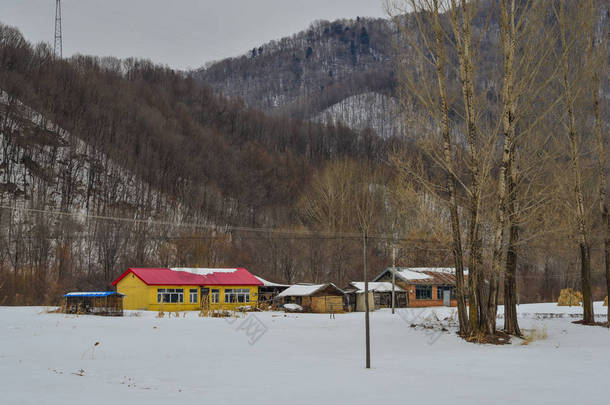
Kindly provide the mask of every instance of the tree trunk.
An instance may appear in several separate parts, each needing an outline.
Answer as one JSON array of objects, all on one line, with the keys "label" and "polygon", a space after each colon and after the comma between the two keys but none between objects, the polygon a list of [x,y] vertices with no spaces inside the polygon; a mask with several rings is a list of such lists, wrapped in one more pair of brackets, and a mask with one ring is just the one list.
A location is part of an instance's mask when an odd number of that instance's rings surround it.
[{"label": "tree trunk", "polygon": [[[605,216],[606,226],[606,237],[604,245],[605,255],[606,278],[607,284],[607,288],[608,308],[610,308],[610,221],[609,216],[607,211]],[[610,325],[610,311],[608,311],[607,320],[609,327]]]},{"label": "tree trunk", "polygon": [[[502,122],[503,128],[504,145],[502,161],[498,178],[498,199],[496,217],[496,233],[494,239],[491,279],[487,310],[487,332],[491,334],[495,333],[496,328],[497,298],[499,281],[503,263],[504,235],[507,219],[507,199],[511,200],[511,210],[513,218],[508,218],[514,220],[515,183],[513,177],[516,177],[516,168],[514,164],[515,142],[515,119],[516,107],[514,82],[515,36],[515,8],[513,2],[509,8],[508,0],[502,0],[500,4],[501,8],[501,19],[502,47],[504,59],[504,71],[502,96],[503,104]],[[511,222],[511,240],[514,240],[517,234],[517,229]],[[514,281],[514,273],[505,285],[505,291]],[[516,260],[513,243],[510,260]],[[509,266],[507,254],[507,264],[505,271]],[[509,265],[516,266],[516,262]]]},{"label": "tree trunk", "polygon": [[[605,270],[607,285],[607,295],[610,300],[610,215],[607,203],[607,191],[606,174],[605,170],[606,166],[606,154],[602,136],[599,94],[600,88],[600,82],[599,75],[596,71],[593,76],[594,89],[593,89],[595,129],[597,145],[598,161],[599,189],[599,207],[602,220],[602,226],[604,230],[604,246]],[[607,322],[610,327],[610,311],[608,311]]]},{"label": "tree trunk", "polygon": [[566,31],[565,0],[560,2],[559,21],[562,50],[562,61],[564,96],[565,104],[567,109],[568,127],[568,135],[570,147],[570,154],[572,174],[574,178],[575,216],[577,223],[577,231],[581,260],[581,283],[583,299],[583,320],[585,324],[594,324],[594,316],[590,280],[591,263],[590,262],[590,248],[587,231],[584,197],[582,186],[579,151],[575,123],[574,109],[575,97],[572,90],[569,75],[569,58],[568,54],[569,48],[566,37]]},{"label": "tree trunk", "polygon": [[519,237],[518,215],[517,210],[516,197],[517,171],[515,161],[515,153],[512,152],[509,168],[508,184],[509,188],[508,192],[509,228],[509,239],[507,252],[505,276],[504,281],[504,329],[506,333],[517,336],[521,336],[517,315],[517,296],[516,285],[517,263],[517,245]]},{"label": "tree trunk", "polygon": [[452,232],[452,240],[453,244],[452,249],[456,274],[456,296],[457,300],[460,335],[464,337],[469,335],[469,331],[468,316],[466,304],[466,290],[464,284],[463,253],[460,224],[459,217],[454,173],[453,168],[452,143],[449,128],[448,106],[444,73],[445,69],[445,52],[443,42],[442,29],[439,19],[439,11],[438,0],[434,0],[434,23],[437,52],[437,73],[439,88],[441,106],[442,132],[444,144],[444,162],[446,167],[447,179],[446,178],[447,185]]},{"label": "tree trunk", "polygon": [[517,264],[516,244],[519,238],[517,225],[512,223],[510,227],[509,245],[507,254],[506,267],[504,282],[504,331],[509,334],[517,336],[521,336],[520,328],[518,323],[517,312],[516,272]]},{"label": "tree trunk", "polygon": [[456,43],[458,52],[459,70],[464,105],[467,137],[470,157],[469,165],[471,182],[470,187],[470,204],[469,209],[470,215],[469,238],[470,255],[469,276],[470,333],[475,334],[481,330],[481,319],[484,314],[481,310],[481,300],[479,288],[480,282],[480,267],[481,259],[479,231],[479,213],[481,192],[478,135],[475,113],[475,103],[474,72],[471,47],[471,34],[470,7],[466,0],[460,0],[460,7],[456,5],[456,0],[451,0],[453,12],[452,17]]},{"label": "tree trunk", "polygon": [[591,269],[590,246],[586,243],[581,243],[579,244],[581,256],[581,271],[583,304],[583,320],[585,324],[594,324],[594,317],[593,306],[590,277]]}]

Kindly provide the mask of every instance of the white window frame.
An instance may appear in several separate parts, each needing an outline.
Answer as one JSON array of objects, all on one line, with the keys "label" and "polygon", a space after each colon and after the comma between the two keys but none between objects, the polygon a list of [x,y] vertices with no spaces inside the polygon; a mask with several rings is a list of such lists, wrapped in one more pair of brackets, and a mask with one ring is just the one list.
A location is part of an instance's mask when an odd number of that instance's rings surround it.
[{"label": "white window frame", "polygon": [[250,303],[250,289],[238,289],[233,288],[229,289],[225,289],[225,303]]},{"label": "white window frame", "polygon": [[210,303],[220,303],[220,289],[211,289],[210,292]]},{"label": "white window frame", "polygon": [[[164,288],[162,289],[157,289],[157,302],[160,303],[174,304],[179,303],[179,304],[184,303],[184,289],[172,288],[173,289]],[[175,296],[176,301],[171,301]]]},{"label": "white window frame", "polygon": [[198,289],[194,289],[193,288],[189,289],[189,302],[192,303],[197,303],[198,301]]}]

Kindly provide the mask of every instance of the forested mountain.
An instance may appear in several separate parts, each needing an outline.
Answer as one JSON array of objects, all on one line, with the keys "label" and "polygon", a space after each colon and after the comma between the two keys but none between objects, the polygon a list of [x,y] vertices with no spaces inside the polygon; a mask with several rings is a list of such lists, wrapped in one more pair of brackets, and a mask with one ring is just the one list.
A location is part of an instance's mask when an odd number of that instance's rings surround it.
[{"label": "forested mountain", "polygon": [[389,21],[384,19],[359,18],[355,20],[316,21],[307,30],[286,38],[262,45],[245,55],[220,61],[196,72],[193,76],[226,96],[241,98],[249,105],[274,114],[308,119],[318,115],[328,108],[352,96],[368,92],[393,95],[396,87],[393,69],[394,56],[392,38],[396,38]]},{"label": "forested mountain", "polygon": [[[404,126],[398,103],[400,75],[395,64],[397,54],[408,60],[414,58],[412,47],[402,38],[396,25],[389,19],[359,18],[355,20],[315,21],[308,29],[289,37],[263,44],[243,55],[219,61],[193,72],[193,77],[224,95],[241,99],[248,105],[276,115],[326,122],[340,122],[356,130],[369,127],[384,137],[405,135]],[[500,90],[489,74],[502,63],[497,54],[500,30],[497,0],[480,1],[478,14],[474,21],[474,35],[482,35],[477,48],[483,67],[479,73],[480,86],[488,88],[491,102]],[[609,24],[608,8],[600,1],[599,25]],[[418,35],[415,21],[410,17],[410,36],[416,39]]]},{"label": "forested mountain", "polygon": [[[102,289],[128,266],[247,267],[255,274],[280,282],[336,282],[340,285],[361,278],[363,217],[373,238],[367,246],[367,260],[373,273],[391,262],[391,244],[386,235],[400,232],[406,239],[399,244],[400,265],[452,265],[449,230],[443,190],[436,196],[424,188],[416,189],[393,160],[399,152],[431,178],[443,178],[437,162],[424,154],[416,138],[434,125],[415,104],[405,118],[394,61],[398,32],[387,20],[360,19],[315,23],[305,32],[252,49],[247,55],[221,61],[195,72],[177,72],[144,60],[77,56],[63,60],[55,58],[46,44],[30,45],[17,30],[0,24],[0,304],[54,303],[65,289]],[[576,277],[566,271],[576,263],[562,227],[544,231],[564,238],[529,244],[519,264],[524,299],[552,299],[562,286],[574,284]],[[497,116],[500,90],[501,55],[498,49],[499,25],[484,1],[474,28],[482,36],[476,86],[492,118]],[[494,219],[490,204],[495,191],[491,184],[497,172],[490,169],[482,212],[482,226],[491,229]],[[551,123],[536,135],[543,139],[558,129],[562,114],[558,109],[544,118]],[[558,167],[568,161],[562,141],[557,141]],[[490,141],[491,168],[497,160],[498,143]],[[409,66],[409,47],[402,42],[403,65]],[[449,90],[459,95],[456,74],[452,73]],[[453,110],[457,137],[464,122]],[[553,175],[531,184],[554,184]],[[455,155],[465,156],[462,143],[457,143]],[[594,180],[585,183],[590,196],[594,191]],[[609,19],[605,8],[599,23]],[[491,118],[484,131],[496,124]],[[547,210],[564,209],[559,203]],[[607,111],[607,90],[602,108]],[[367,205],[359,205],[365,194]],[[457,171],[469,170],[464,164]]]},{"label": "forested mountain", "polygon": [[[97,285],[109,282],[126,265],[159,265],[161,244],[181,235],[208,235],[208,230],[147,226],[145,221],[217,226],[220,234],[225,225],[290,227],[297,223],[295,207],[315,170],[331,160],[346,158],[374,162],[383,161],[388,143],[369,133],[356,134],[345,127],[306,122],[284,117],[272,117],[216,94],[189,77],[146,61],[79,56],[66,60],[57,60],[46,45],[31,46],[14,28],[0,25],[0,142],[0,175],[2,211],[2,275],[0,286],[13,291],[35,274],[51,276],[63,286],[75,279],[82,283]],[[170,242],[173,254],[164,260],[194,264],[192,259]],[[207,257],[198,265],[217,265],[234,262],[235,256],[227,255],[218,260]],[[97,216],[135,219],[142,222],[127,223],[91,220]],[[48,279],[42,275],[35,284],[46,293]],[[83,217],[49,215],[46,211],[77,213]],[[205,257],[202,250],[196,257]]]}]

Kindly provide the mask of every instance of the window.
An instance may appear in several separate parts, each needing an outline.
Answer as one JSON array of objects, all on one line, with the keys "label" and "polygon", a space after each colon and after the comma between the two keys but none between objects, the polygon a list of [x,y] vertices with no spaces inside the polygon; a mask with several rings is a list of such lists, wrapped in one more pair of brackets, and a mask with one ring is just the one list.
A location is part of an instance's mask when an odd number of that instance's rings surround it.
[{"label": "window", "polygon": [[420,299],[423,300],[428,299],[432,299],[432,286],[426,285],[416,285],[416,299]]},{"label": "window", "polygon": [[158,303],[184,303],[184,289],[157,289],[157,297]]},{"label": "window", "polygon": [[197,303],[198,301],[198,290],[196,289],[190,289],[189,297],[190,299],[190,303]]},{"label": "window", "polygon": [[250,303],[250,289],[225,289],[225,303]]},{"label": "window", "polygon": [[211,292],[211,303],[219,303],[220,301],[220,290],[218,289],[212,289]]},{"label": "window", "polygon": [[444,299],[444,291],[450,291],[450,296],[451,300],[456,298],[456,294],[455,287],[451,286],[438,286],[437,289],[437,299],[441,300]]}]

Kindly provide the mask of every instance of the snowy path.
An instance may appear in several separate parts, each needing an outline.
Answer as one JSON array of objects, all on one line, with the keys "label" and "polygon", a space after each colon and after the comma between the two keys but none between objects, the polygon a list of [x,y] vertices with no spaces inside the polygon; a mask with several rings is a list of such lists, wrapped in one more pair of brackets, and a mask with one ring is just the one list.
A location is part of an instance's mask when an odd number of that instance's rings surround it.
[{"label": "snowy path", "polygon": [[[610,330],[599,327],[584,327],[572,324],[573,318],[541,319],[535,313],[578,313],[581,309],[560,307],[553,304],[520,305],[522,328],[546,329],[549,338],[522,347],[517,340],[510,346],[484,346],[465,343],[452,334],[410,327],[404,316],[416,316],[419,310],[394,316],[386,309],[371,314],[372,334],[372,370],[364,370],[363,313],[342,314],[331,320],[328,315],[302,314],[258,313],[246,323],[240,319],[231,324],[224,319],[199,318],[196,313],[188,313],[186,317],[157,319],[155,313],[113,318],[42,313],[42,308],[20,308],[0,307],[0,404],[92,404],[113,402],[122,404],[191,403],[305,403],[309,404],[334,403],[517,404],[602,404],[608,401],[607,379],[610,374]],[[605,314],[607,309],[596,302],[596,313]],[[436,312],[444,316],[450,310],[442,308]]]}]

